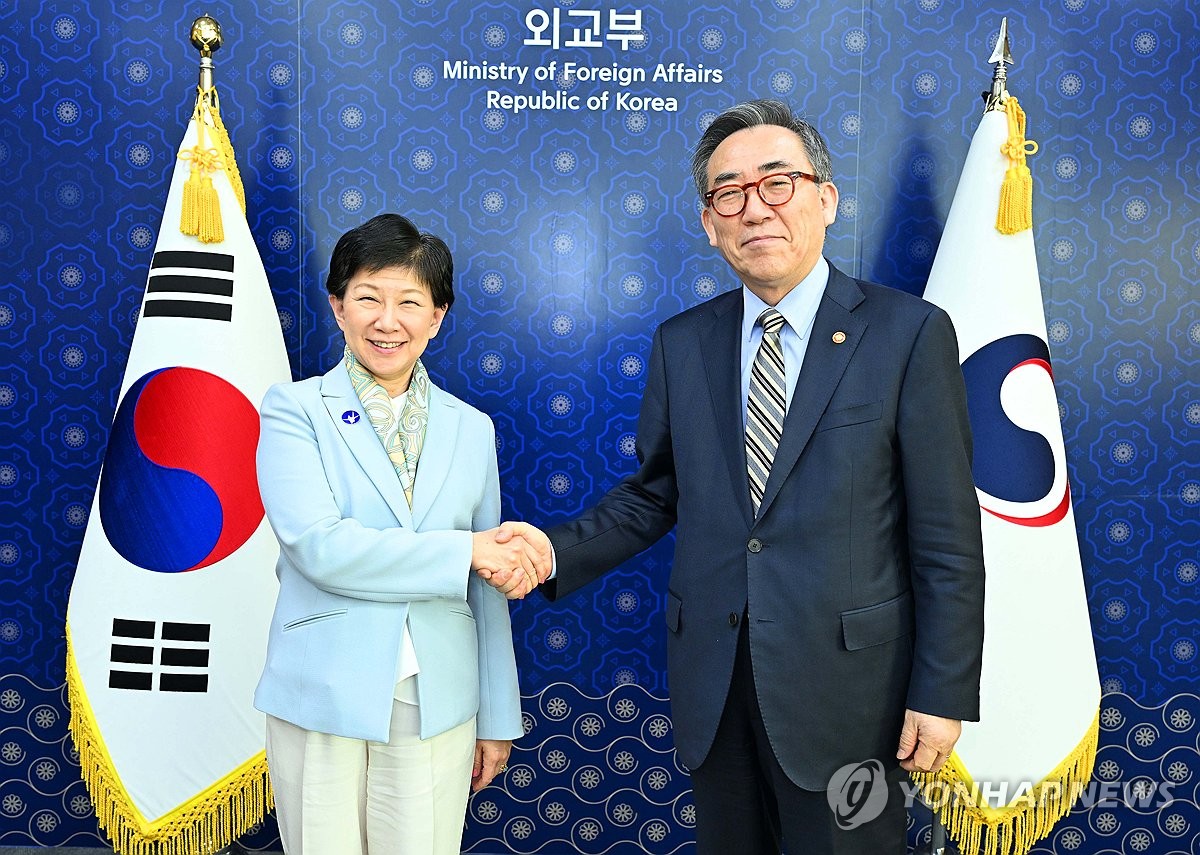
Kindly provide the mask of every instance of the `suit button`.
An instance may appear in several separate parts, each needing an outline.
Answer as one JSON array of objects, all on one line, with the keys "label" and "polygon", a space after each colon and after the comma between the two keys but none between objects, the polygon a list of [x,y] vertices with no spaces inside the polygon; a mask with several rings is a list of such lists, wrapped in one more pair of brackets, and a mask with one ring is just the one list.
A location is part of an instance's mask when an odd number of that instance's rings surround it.
[{"label": "suit button", "polygon": [[728,620],[731,627],[737,627],[739,619],[737,613],[731,612],[728,617]]},{"label": "suit button", "polygon": [[747,547],[750,552],[757,554],[762,550],[763,546],[762,542],[757,538],[753,538],[748,541]]}]

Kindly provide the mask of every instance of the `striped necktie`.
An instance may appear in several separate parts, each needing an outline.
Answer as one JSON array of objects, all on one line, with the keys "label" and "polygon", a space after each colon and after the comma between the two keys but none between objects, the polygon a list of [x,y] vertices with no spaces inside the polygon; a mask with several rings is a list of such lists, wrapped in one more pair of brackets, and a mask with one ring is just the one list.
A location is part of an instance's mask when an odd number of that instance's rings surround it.
[{"label": "striped necktie", "polygon": [[774,457],[782,435],[786,401],[785,366],[780,334],[786,320],[775,308],[768,308],[759,317],[757,323],[763,327],[763,336],[752,366],[747,407],[745,443],[748,477],[753,513],[757,516]]}]

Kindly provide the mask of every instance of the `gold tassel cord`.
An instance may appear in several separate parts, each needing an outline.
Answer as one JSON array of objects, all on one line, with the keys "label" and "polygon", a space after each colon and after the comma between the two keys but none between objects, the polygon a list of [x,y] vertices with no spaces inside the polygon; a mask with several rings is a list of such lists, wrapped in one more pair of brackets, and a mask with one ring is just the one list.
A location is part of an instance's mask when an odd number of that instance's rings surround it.
[{"label": "gold tassel cord", "polygon": [[212,122],[215,139],[223,158],[223,163],[231,185],[239,204],[241,212],[245,216],[246,207],[244,187],[236,161],[230,137],[221,119],[218,96],[214,87],[211,94],[211,106],[209,114]]},{"label": "gold tassel cord", "polygon": [[115,852],[121,855],[204,855],[217,852],[257,825],[274,805],[264,752],[260,752],[224,778],[154,822],[147,822],[134,805],[115,768],[95,721],[76,662],[68,625],[67,632],[67,683],[70,712],[69,728],[77,749],[83,776],[93,803],[99,826],[109,835]]},{"label": "gold tassel cord", "polygon": [[190,174],[184,185],[180,224],[180,233],[195,236],[204,243],[219,243],[224,241],[224,231],[217,191],[213,183],[213,174],[222,170],[226,173],[243,214],[245,210],[244,189],[236,163],[230,139],[221,119],[216,88],[199,89],[193,119],[197,128],[197,143],[190,150],[181,152],[179,157],[190,162]]},{"label": "gold tassel cord", "polygon": [[1032,177],[1025,158],[1038,152],[1038,143],[1026,139],[1026,116],[1015,97],[1010,96],[1000,103],[1008,118],[1008,139],[1001,147],[1001,152],[1010,160],[1002,185],[996,225],[997,230],[1003,234],[1010,235],[1032,228]]},{"label": "gold tassel cord", "polygon": [[1055,769],[1033,788],[999,809],[991,807],[956,753],[938,773],[915,773],[911,775],[923,798],[934,810],[962,851],[984,855],[1026,855],[1038,842],[1049,835],[1055,823],[1069,812],[1071,807],[1085,790],[1092,776],[1099,737],[1099,710],[1081,741]]},{"label": "gold tassel cord", "polygon": [[220,213],[219,200],[211,175],[221,167],[220,154],[214,149],[204,149],[202,143],[193,147],[190,152],[182,152],[180,158],[190,161],[190,174],[183,188],[180,229],[182,233],[198,237],[203,243],[221,243],[224,239],[223,224]]}]

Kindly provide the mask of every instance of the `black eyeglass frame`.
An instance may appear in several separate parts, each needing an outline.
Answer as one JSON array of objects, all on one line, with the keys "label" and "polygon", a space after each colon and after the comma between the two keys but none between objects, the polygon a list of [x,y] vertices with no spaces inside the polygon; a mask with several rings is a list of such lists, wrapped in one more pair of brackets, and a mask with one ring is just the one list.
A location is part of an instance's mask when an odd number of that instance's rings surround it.
[{"label": "black eyeglass frame", "polygon": [[[744,212],[745,206],[749,198],[749,189],[753,187],[761,200],[768,206],[777,207],[788,203],[794,196],[797,178],[802,178],[819,185],[823,183],[816,175],[798,170],[786,172],[774,173],[763,176],[757,180],[741,184],[726,184],[718,186],[707,192],[702,197],[705,205],[709,207],[717,214],[724,217],[731,217],[738,216]],[[776,202],[768,201],[763,195],[761,188],[762,182],[784,175],[791,180],[792,188],[786,199]],[[740,190],[743,195],[742,204],[736,212],[724,213],[716,208],[713,201],[716,193],[732,188]]]}]

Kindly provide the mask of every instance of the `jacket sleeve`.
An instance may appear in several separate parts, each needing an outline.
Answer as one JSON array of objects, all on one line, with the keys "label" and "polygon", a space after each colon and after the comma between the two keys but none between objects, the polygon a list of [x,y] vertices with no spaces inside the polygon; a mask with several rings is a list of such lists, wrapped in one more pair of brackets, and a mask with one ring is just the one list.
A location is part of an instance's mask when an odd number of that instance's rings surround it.
[{"label": "jacket sleeve", "polygon": [[555,549],[556,577],[540,587],[551,601],[583,586],[655,543],[675,526],[678,492],[674,464],[662,327],[655,332],[646,387],[643,394],[639,418],[636,449],[639,469],[615,486],[588,511],[573,521],[554,527],[547,532]]},{"label": "jacket sleeve", "polygon": [[295,384],[282,384],[270,388],[261,406],[261,428],[257,456],[259,486],[266,514],[287,560],[314,585],[326,591],[354,598],[381,601],[407,601],[437,598],[465,599],[471,558],[471,532],[454,530],[419,532],[400,527],[370,528],[341,512],[324,470],[333,463],[323,458],[312,420],[296,397]]},{"label": "jacket sleeve", "polygon": [[915,644],[907,707],[916,711],[958,719],[978,720],[983,637],[984,571],[979,509],[972,472],[972,443],[956,337],[949,316],[935,307],[925,319],[910,354],[899,399],[898,431],[915,611]]},{"label": "jacket sleeve", "polygon": [[[467,599],[477,622],[479,690],[480,706],[477,716],[477,737],[481,739],[515,739],[523,734],[519,688],[508,601],[502,594],[472,572],[467,590]],[[473,531],[485,531],[500,524],[500,491],[493,428],[490,441],[484,496],[473,517],[472,526]]]}]

